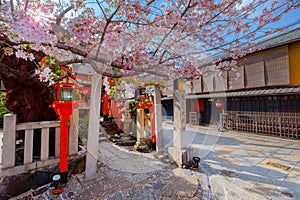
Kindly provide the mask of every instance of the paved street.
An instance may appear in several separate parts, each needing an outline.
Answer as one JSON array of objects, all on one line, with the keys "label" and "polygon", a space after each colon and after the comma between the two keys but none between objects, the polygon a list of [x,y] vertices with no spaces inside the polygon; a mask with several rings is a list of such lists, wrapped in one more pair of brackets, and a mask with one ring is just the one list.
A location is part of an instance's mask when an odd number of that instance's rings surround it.
[{"label": "paved street", "polygon": [[[215,128],[188,127],[187,136],[187,143],[194,148],[194,155],[201,157],[201,169],[207,176],[207,184],[211,186],[211,192],[207,195],[211,195],[217,199],[300,199],[300,142],[299,140],[283,139],[279,138],[248,133],[239,133],[231,131],[217,132]],[[170,123],[164,123],[164,143],[165,147],[173,145],[172,138],[172,127]]]}]

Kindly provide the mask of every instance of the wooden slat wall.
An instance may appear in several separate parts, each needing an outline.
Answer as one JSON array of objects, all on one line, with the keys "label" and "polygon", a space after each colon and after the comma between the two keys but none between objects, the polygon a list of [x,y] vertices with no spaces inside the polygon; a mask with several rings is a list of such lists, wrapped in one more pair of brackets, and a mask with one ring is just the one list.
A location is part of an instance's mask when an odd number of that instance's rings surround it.
[{"label": "wooden slat wall", "polygon": [[261,87],[265,86],[265,78],[264,67],[264,63],[263,61],[255,63],[246,65],[245,68],[246,84],[246,88],[250,88]]},{"label": "wooden slat wall", "polygon": [[[197,93],[217,91],[224,91],[224,87],[226,90],[234,90],[248,88],[254,88],[267,86],[286,85],[290,84],[289,63],[288,50],[288,46],[285,46],[259,52],[245,57],[238,60],[238,66],[236,71],[228,71],[228,77],[224,77],[224,81],[219,79],[213,75],[206,77],[201,77],[194,81],[193,91],[190,91],[190,88],[186,86],[187,92],[190,93]],[[173,82],[167,84],[167,96],[173,96]],[[236,73],[238,73],[242,76],[235,81]],[[224,82],[225,87],[222,86],[222,82]],[[229,82],[233,83],[230,86]]]},{"label": "wooden slat wall", "polygon": [[186,94],[191,94],[192,92],[192,86],[190,81],[185,81],[184,86],[184,88],[186,92]]},{"label": "wooden slat wall", "polygon": [[286,57],[282,57],[278,58],[268,61],[265,62],[266,72],[266,84],[267,86],[282,85],[286,85],[290,83],[289,76],[288,57],[289,56],[284,56]]},{"label": "wooden slat wall", "polygon": [[201,81],[202,77],[198,78],[200,79],[194,80],[193,84],[194,88],[193,94],[194,93],[201,93],[202,91],[202,79]]},{"label": "wooden slat wall", "polygon": [[212,76],[206,76],[204,77],[203,78],[203,92],[210,92],[214,91],[214,77]]},{"label": "wooden slat wall", "polygon": [[228,83],[227,79],[228,77],[227,72],[223,72],[221,76],[215,76],[214,79],[215,88],[213,89],[216,91],[226,91],[228,89],[227,84],[228,86],[227,81]]},{"label": "wooden slat wall", "polygon": [[288,46],[281,46],[283,47],[274,48],[269,50],[261,51],[263,52],[254,53],[253,55],[245,56],[245,57],[238,60],[238,66],[246,65],[256,63],[258,62],[272,60],[276,58],[281,57],[288,55]]},{"label": "wooden slat wall", "polygon": [[[245,81],[244,66],[241,66],[236,68],[236,71],[229,71],[228,74],[228,79],[230,83],[231,81],[231,86],[229,83],[229,90],[233,90],[246,88],[245,87]],[[240,77],[236,79],[236,74],[239,73],[240,75]]]}]

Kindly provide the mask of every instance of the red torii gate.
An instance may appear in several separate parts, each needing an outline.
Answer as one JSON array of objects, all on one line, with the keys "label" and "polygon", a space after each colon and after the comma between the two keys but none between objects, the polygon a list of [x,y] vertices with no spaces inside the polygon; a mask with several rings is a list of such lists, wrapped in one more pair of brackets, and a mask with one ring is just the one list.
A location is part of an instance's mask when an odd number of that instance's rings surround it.
[{"label": "red torii gate", "polygon": [[[152,139],[152,143],[156,143],[155,125],[155,116],[154,109],[153,105],[154,97],[153,95],[148,96],[148,94],[144,95],[146,96],[141,97],[140,101],[139,99],[139,104],[136,104],[136,108],[139,109],[137,108],[144,109],[145,107],[149,107],[148,108],[151,113],[151,129]],[[151,99],[151,101],[150,102],[147,100]]]}]

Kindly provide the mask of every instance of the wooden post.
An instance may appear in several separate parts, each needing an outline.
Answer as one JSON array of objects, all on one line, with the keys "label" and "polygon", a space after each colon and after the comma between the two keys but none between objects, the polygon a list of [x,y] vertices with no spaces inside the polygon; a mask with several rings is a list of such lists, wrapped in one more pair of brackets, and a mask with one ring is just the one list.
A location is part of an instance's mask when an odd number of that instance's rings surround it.
[{"label": "wooden post", "polygon": [[43,129],[42,127],[41,138],[41,160],[44,161],[44,160],[48,160],[49,156],[49,127],[44,127]]},{"label": "wooden post", "polygon": [[141,141],[141,138],[142,140],[145,136],[144,131],[145,133],[144,116],[144,109],[137,109],[137,141],[138,145]]},{"label": "wooden post", "polygon": [[256,129],[256,133],[258,133],[258,117],[256,112],[255,117],[255,123]]},{"label": "wooden post", "polygon": [[279,119],[279,128],[280,132],[278,133],[280,133],[280,137],[282,137],[282,130],[281,121],[281,117],[277,118]]},{"label": "wooden post", "polygon": [[32,163],[33,151],[33,129],[26,129],[25,132],[25,136],[24,153],[24,164]]},{"label": "wooden post", "polygon": [[16,115],[14,114],[5,114],[4,117],[3,137],[2,156],[2,168],[6,168],[13,167],[15,166],[16,138]]},{"label": "wooden post", "polygon": [[55,157],[58,158],[60,154],[60,127],[56,127],[55,130]]}]

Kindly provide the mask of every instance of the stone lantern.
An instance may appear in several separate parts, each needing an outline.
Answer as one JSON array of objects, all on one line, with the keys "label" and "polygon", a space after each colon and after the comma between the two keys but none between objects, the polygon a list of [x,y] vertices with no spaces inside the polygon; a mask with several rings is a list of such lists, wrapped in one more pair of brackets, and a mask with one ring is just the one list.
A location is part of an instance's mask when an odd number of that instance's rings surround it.
[{"label": "stone lantern", "polygon": [[127,136],[129,136],[129,130],[130,124],[132,120],[130,116],[129,110],[130,112],[129,105],[128,101],[125,101],[124,106],[121,110],[122,116],[121,120],[123,123],[124,128],[123,126],[124,135]]}]

